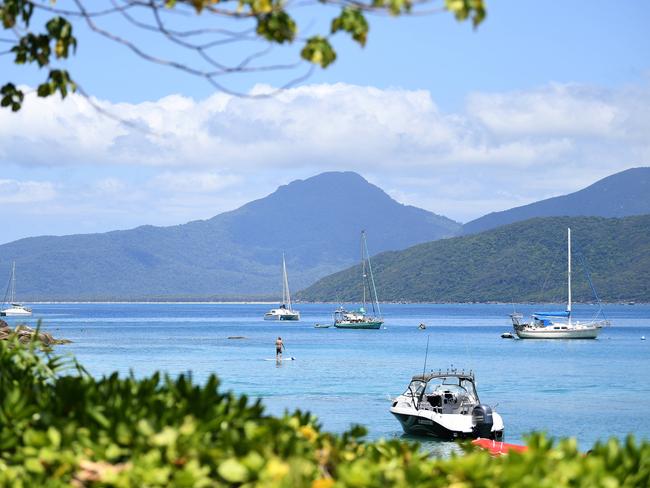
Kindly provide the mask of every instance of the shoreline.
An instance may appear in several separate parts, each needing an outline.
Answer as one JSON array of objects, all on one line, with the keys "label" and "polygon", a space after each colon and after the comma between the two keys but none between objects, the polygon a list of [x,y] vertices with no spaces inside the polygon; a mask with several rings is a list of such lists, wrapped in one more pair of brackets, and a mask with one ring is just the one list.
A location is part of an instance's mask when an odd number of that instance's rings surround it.
[{"label": "shoreline", "polygon": [[[28,300],[23,303],[28,304],[46,305],[49,304],[138,304],[142,305],[149,304],[164,304],[189,305],[193,304],[200,305],[216,304],[225,305],[274,305],[280,301],[246,300],[239,301],[233,300],[216,301],[202,300],[91,300],[44,300],[30,301]],[[567,305],[563,302],[500,302],[496,301],[476,302],[456,302],[452,301],[448,302],[432,302],[380,301],[379,303],[383,305],[514,305]],[[294,305],[309,304],[347,304],[360,303],[356,301],[293,301]],[[602,305],[624,305],[628,306],[643,305],[648,305],[650,302],[637,302],[631,303],[627,301],[621,301],[619,302],[602,302]],[[573,304],[598,306],[598,304],[591,302],[578,302],[574,301]]]}]

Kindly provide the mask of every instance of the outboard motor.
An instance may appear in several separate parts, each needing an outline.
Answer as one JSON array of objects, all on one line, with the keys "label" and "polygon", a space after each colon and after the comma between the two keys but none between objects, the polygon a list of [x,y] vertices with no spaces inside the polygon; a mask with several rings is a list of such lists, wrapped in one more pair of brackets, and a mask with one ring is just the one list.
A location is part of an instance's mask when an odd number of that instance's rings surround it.
[{"label": "outboard motor", "polygon": [[476,436],[484,438],[492,438],[493,416],[493,412],[490,406],[483,404],[479,404],[472,409],[472,421],[473,431]]}]

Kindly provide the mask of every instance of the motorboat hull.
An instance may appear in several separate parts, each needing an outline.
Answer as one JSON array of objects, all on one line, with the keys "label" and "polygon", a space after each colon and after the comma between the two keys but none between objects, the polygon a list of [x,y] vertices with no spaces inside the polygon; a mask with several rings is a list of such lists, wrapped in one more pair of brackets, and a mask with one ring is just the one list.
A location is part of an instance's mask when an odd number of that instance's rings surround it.
[{"label": "motorboat hull", "polygon": [[333,325],[337,328],[344,329],[379,329],[383,323],[383,321],[370,321],[366,322],[337,322]]},{"label": "motorboat hull", "polygon": [[[391,408],[391,413],[395,416],[400,423],[404,432],[410,435],[430,437],[445,441],[451,441],[459,439],[474,439],[480,437],[478,433],[473,430],[457,430],[446,427],[434,419],[419,415],[409,414],[395,411]],[[493,430],[488,438],[499,441],[503,439],[504,432],[502,428],[499,430]]]}]

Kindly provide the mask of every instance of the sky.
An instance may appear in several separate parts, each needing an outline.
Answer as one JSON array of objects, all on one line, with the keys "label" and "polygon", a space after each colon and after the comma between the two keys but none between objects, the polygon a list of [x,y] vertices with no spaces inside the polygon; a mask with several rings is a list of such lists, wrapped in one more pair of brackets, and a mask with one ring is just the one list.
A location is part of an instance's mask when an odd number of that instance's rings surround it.
[{"label": "sky", "polygon": [[[368,44],[362,49],[340,33],[332,38],[339,55],[336,63],[292,87],[267,98],[238,97],[217,90],[206,81],[172,68],[145,62],[127,48],[102,38],[80,23],[74,23],[80,46],[72,60],[63,64],[89,95],[41,100],[30,94],[19,114],[0,109],[0,198],[5,222],[0,243],[35,235],[98,232],[146,224],[172,225],[210,217],[271,193],[280,185],[330,170],[354,170],[398,200],[464,222],[488,213],[575,191],[605,176],[632,167],[650,165],[650,2],[577,0],[561,2],[488,0],[488,17],[477,30],[445,13],[405,18],[372,17]],[[101,18],[98,25],[130,40],[148,52],[195,66],[199,61],[190,53],[151,34],[134,29],[119,18]],[[219,80],[230,90],[254,95],[272,91],[305,72],[304,64],[298,70],[231,75]],[[335,10],[323,6],[297,10],[303,36],[323,32]],[[0,55],[0,85],[9,80],[33,88],[44,74],[13,65],[10,57]],[[216,49],[219,61],[238,62],[260,46],[244,43]],[[297,45],[271,51],[268,62],[285,64],[296,60]],[[208,18],[179,18],[185,26],[206,26]],[[65,0],[56,4],[66,7],[73,3]]]}]

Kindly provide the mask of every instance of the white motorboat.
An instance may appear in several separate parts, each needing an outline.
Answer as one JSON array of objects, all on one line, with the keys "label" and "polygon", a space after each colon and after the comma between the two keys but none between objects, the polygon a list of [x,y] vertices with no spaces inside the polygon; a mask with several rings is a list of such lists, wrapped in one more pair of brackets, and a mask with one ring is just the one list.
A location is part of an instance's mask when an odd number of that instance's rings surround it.
[{"label": "white motorboat", "polygon": [[[13,316],[24,317],[32,315],[32,310],[21,304],[16,302],[15,297],[15,262],[12,263],[12,272],[4,302],[7,307],[0,310],[0,316],[4,316],[8,317]],[[6,299],[8,295],[9,300]]]},{"label": "white motorboat", "polygon": [[283,253],[282,263],[283,275],[283,291],[282,302],[279,307],[271,310],[264,315],[264,320],[292,321],[296,321],[300,320],[300,313],[292,309],[291,299],[290,294],[287,275],[285,257]]},{"label": "white motorboat", "polygon": [[[571,228],[567,230],[568,275],[567,286],[567,311],[547,312],[534,313],[529,322],[523,322],[523,314],[515,313],[510,315],[515,332],[520,339],[595,339],[604,326],[609,325],[609,321],[605,320],[573,321],[572,317],[571,240]],[[597,298],[589,275],[587,275],[590,284]]]},{"label": "white motorboat", "polygon": [[500,415],[491,407],[480,402],[476,388],[474,373],[454,370],[446,370],[413,376],[405,392],[393,400],[390,411],[399,421],[405,433],[413,435],[432,436],[442,440],[450,440],[481,437],[501,441],[504,435],[504,424]]}]

